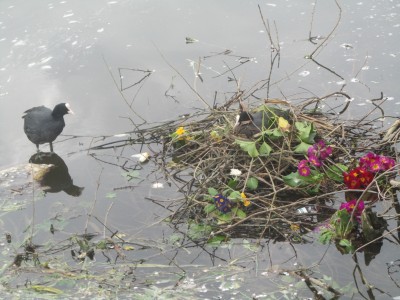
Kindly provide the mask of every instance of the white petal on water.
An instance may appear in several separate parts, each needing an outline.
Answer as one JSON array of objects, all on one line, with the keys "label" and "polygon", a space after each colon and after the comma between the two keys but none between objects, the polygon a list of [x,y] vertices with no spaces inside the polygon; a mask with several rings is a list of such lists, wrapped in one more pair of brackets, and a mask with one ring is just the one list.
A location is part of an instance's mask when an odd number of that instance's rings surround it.
[{"label": "white petal on water", "polygon": [[364,106],[368,103],[359,103],[356,105],[360,106]]},{"label": "white petal on water", "polygon": [[148,152],[142,152],[144,153],[135,154],[130,157],[136,158],[140,161],[139,162],[143,163],[147,161],[148,161],[148,160],[150,156]]},{"label": "white petal on water", "polygon": [[54,57],[50,56],[48,57],[42,58],[40,61],[41,64],[47,63],[49,61]]},{"label": "white petal on water", "polygon": [[308,76],[310,73],[310,72],[305,70],[305,71],[300,72],[298,75],[304,77]]},{"label": "white petal on water", "polygon": [[393,101],[394,99],[394,97],[386,97],[387,101]]},{"label": "white petal on water", "polygon": [[337,85],[344,85],[347,83],[345,82],[347,81],[344,80],[336,82]]},{"label": "white petal on water", "polygon": [[357,78],[352,78],[350,81],[354,83],[360,82],[359,81],[359,79]]},{"label": "white petal on water", "polygon": [[163,183],[157,182],[156,182],[152,184],[152,188],[156,189],[160,189],[164,188],[164,187]]},{"label": "white petal on water", "polygon": [[365,66],[360,69],[362,70],[367,70],[371,67],[367,66]]},{"label": "white petal on water", "polygon": [[103,32],[104,30],[104,28],[100,28],[96,31],[99,33]]},{"label": "white petal on water", "polygon": [[41,69],[46,70],[48,69],[52,69],[51,65],[45,65],[41,67]]},{"label": "white petal on water", "polygon": [[129,134],[125,133],[121,133],[123,134],[115,134],[114,137],[122,137],[129,136]]},{"label": "white petal on water", "polygon": [[73,13],[67,13],[69,14],[65,14],[64,13],[63,18],[67,18],[72,16],[75,14]]},{"label": "white petal on water", "polygon": [[26,45],[26,42],[22,40],[19,40],[15,42],[14,45],[15,46],[22,46]]}]

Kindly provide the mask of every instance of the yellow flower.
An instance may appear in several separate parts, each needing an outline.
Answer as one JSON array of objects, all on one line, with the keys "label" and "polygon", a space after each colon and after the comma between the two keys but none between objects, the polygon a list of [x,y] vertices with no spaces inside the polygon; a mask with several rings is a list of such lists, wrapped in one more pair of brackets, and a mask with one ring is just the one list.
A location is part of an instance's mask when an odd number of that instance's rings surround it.
[{"label": "yellow flower", "polygon": [[278,121],[278,125],[281,130],[284,131],[289,131],[290,125],[288,121],[284,118],[283,117],[279,117]]},{"label": "yellow flower", "polygon": [[210,135],[212,136],[210,137],[217,141],[219,141],[217,142],[221,141],[221,137],[218,133],[218,132],[214,130],[215,131],[211,131]]},{"label": "yellow flower", "polygon": [[290,225],[290,228],[293,230],[291,231],[298,232],[300,231],[300,226],[301,225],[295,224],[294,223]]},{"label": "yellow flower", "polygon": [[186,131],[184,128],[185,127],[179,127],[176,131],[175,133],[179,136],[183,135]]},{"label": "yellow flower", "polygon": [[250,205],[251,203],[251,201],[247,199],[247,198],[244,192],[242,192],[241,195],[242,201],[244,206],[246,207]]}]

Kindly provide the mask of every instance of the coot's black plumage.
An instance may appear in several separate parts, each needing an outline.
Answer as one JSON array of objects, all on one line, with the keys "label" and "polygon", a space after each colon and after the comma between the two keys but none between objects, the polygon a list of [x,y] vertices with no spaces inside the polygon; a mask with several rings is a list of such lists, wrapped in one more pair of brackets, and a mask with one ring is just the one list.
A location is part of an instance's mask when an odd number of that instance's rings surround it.
[{"label": "coot's black plumage", "polygon": [[284,110],[273,108],[269,108],[268,110],[264,110],[253,113],[247,111],[243,111],[237,116],[236,123],[234,127],[234,131],[239,134],[243,134],[249,137],[260,132],[264,129],[269,127],[274,121],[276,117],[283,117],[291,122],[291,116],[289,110]]},{"label": "coot's black plumage", "polygon": [[35,107],[25,111],[24,120],[24,130],[29,140],[36,145],[38,152],[39,150],[39,144],[50,143],[50,151],[53,152],[53,147],[52,143],[62,131],[65,125],[63,116],[69,113],[73,113],[68,103],[61,103],[57,105],[52,110],[43,106]]}]

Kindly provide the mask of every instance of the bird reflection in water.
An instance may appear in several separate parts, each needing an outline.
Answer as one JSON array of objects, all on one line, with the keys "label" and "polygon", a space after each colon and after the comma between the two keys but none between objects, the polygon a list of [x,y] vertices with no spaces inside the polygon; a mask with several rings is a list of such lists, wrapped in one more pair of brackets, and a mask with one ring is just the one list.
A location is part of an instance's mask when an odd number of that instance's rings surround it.
[{"label": "bird reflection in water", "polygon": [[39,183],[45,193],[57,193],[63,191],[69,195],[76,197],[80,196],[84,188],[74,185],[71,176],[69,175],[68,168],[63,159],[54,152],[38,152],[31,156],[28,163],[32,163],[34,171],[33,174],[34,179]]}]

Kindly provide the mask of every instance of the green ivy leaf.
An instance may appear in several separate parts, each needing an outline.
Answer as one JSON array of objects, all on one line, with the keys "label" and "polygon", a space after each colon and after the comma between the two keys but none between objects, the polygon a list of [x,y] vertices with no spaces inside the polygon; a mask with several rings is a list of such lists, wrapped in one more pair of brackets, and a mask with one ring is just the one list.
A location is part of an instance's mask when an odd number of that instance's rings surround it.
[{"label": "green ivy leaf", "polygon": [[271,152],[272,150],[271,146],[269,146],[266,142],[262,142],[264,143],[260,146],[259,150],[259,154],[262,156],[268,156]]},{"label": "green ivy leaf", "polygon": [[282,177],[285,183],[291,187],[298,187],[303,186],[307,184],[303,179],[303,175],[302,177],[298,172],[293,172],[283,177]]},{"label": "green ivy leaf", "polygon": [[284,136],[283,132],[278,128],[275,128],[273,131],[273,136],[276,137],[280,137]]},{"label": "green ivy leaf", "polygon": [[318,240],[323,244],[326,244],[332,240],[334,236],[334,232],[330,229],[326,228],[321,230]]},{"label": "green ivy leaf", "polygon": [[231,223],[232,221],[232,213],[230,212],[231,213],[223,214],[222,213],[216,217],[219,219],[218,224]]},{"label": "green ivy leaf", "polygon": [[235,140],[235,143],[239,145],[242,150],[247,152],[248,153],[250,157],[255,158],[259,156],[259,153],[256,147],[256,142],[254,141],[249,141]]},{"label": "green ivy leaf", "polygon": [[240,192],[236,191],[233,191],[233,193],[232,191],[228,197],[230,200],[236,200],[241,199],[241,195]]},{"label": "green ivy leaf", "polygon": [[347,254],[348,253],[353,253],[355,249],[350,240],[346,239],[342,239],[339,241],[339,245],[343,247],[344,247],[344,248]]},{"label": "green ivy leaf", "polygon": [[313,146],[310,144],[306,143],[302,141],[299,145],[298,144],[294,150],[295,153],[306,154],[307,154],[307,151],[310,146]]},{"label": "green ivy leaf", "polygon": [[207,214],[215,210],[216,209],[215,204],[207,204],[204,208],[204,212]]},{"label": "green ivy leaf", "polygon": [[241,209],[237,209],[236,214],[236,215],[239,219],[243,219],[246,218],[247,214],[242,210]]},{"label": "green ivy leaf", "polygon": [[305,122],[295,122],[295,126],[298,131],[298,137],[301,141],[306,143],[309,144],[313,144],[315,143],[314,139],[317,133],[314,127],[313,123]]},{"label": "green ivy leaf", "polygon": [[340,163],[333,165],[326,168],[325,171],[328,177],[333,180],[340,183],[343,182],[343,172],[346,172],[348,169],[348,167],[342,164],[338,164]]},{"label": "green ivy leaf", "polygon": [[191,238],[195,240],[203,238],[209,236],[209,235],[212,231],[212,227],[209,225],[205,225],[193,223],[192,222],[189,226],[187,233],[187,235]]},{"label": "green ivy leaf", "polygon": [[250,177],[247,182],[246,184],[247,188],[251,189],[249,190],[253,190],[257,189],[258,185],[258,181],[257,178],[253,177]]},{"label": "green ivy leaf", "polygon": [[235,189],[237,187],[238,183],[238,181],[231,178],[228,182],[228,186],[232,189]]},{"label": "green ivy leaf", "polygon": [[107,249],[107,242],[104,240],[99,241],[96,245],[97,250],[98,249],[102,249],[103,250]]},{"label": "green ivy leaf", "polygon": [[207,244],[211,246],[218,246],[227,239],[226,238],[226,237],[219,235],[215,236],[214,236],[207,241]]},{"label": "green ivy leaf", "polygon": [[215,196],[219,193],[218,192],[216,189],[212,188],[208,188],[208,192],[211,196]]}]

